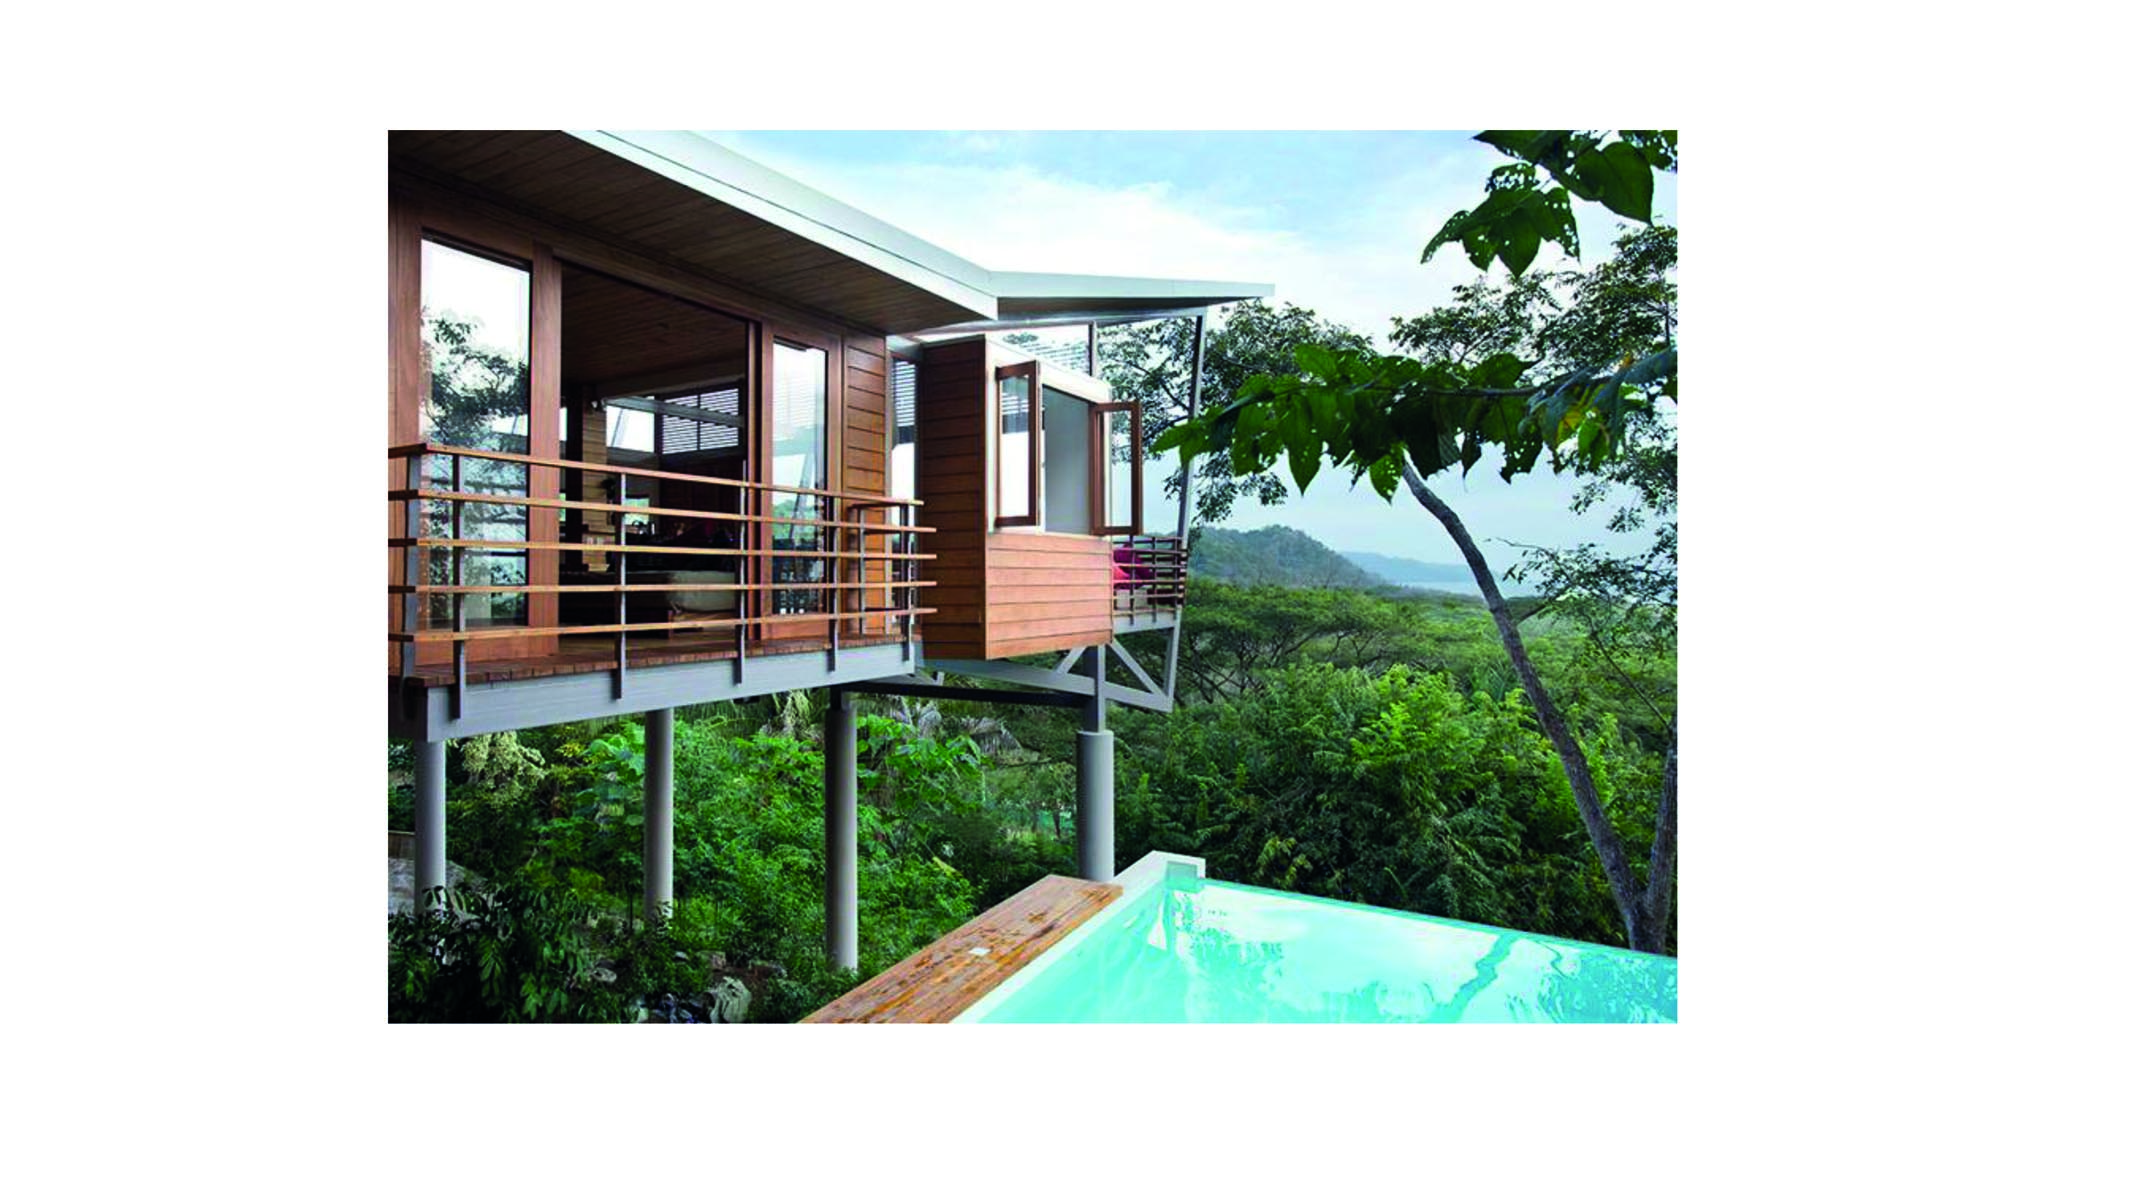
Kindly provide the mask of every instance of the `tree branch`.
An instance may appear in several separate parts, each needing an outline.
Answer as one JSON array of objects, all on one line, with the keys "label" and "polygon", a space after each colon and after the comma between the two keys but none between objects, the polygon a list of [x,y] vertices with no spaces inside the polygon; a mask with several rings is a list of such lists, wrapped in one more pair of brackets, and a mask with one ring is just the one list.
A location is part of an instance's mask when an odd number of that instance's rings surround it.
[{"label": "tree branch", "polygon": [[1644,927],[1645,907],[1623,841],[1603,808],[1584,752],[1537,674],[1488,564],[1457,514],[1429,489],[1412,463],[1402,462],[1402,476],[1408,488],[1422,506],[1442,524],[1460,550],[1474,576],[1542,730],[1554,745],[1573,794],[1574,801],[1624,920],[1631,948],[1652,950],[1651,934]]},{"label": "tree branch", "polygon": [[1647,881],[1642,903],[1645,924],[1654,945],[1663,946],[1672,903],[1678,832],[1678,789],[1677,740],[1670,738],[1657,813]]}]

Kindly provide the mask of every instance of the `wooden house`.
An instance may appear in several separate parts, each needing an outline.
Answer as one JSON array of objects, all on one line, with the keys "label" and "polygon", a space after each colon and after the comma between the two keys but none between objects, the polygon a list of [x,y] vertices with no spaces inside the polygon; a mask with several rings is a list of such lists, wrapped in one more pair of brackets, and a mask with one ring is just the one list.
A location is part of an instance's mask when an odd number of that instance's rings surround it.
[{"label": "wooden house", "polygon": [[[1082,706],[1085,714],[1080,871],[1098,881],[1110,875],[1108,702],[1168,708],[1186,573],[1183,518],[1149,528],[1138,409],[1113,402],[1095,361],[1098,324],[1187,317],[1200,335],[1213,305],[1272,293],[1261,285],[986,270],[690,133],[393,132],[388,204],[388,680],[390,732],[417,746],[417,888],[444,880],[443,744],[454,737],[605,716],[644,714],[647,726],[647,909],[671,901],[671,731],[674,706],[802,688],[832,689],[827,731],[830,945],[837,962],[856,959],[855,791],[849,694],[865,691]],[[1013,330],[1084,325],[1088,354],[1077,366],[1010,343]],[[1138,630],[1171,631],[1162,682],[1113,640]]]}]

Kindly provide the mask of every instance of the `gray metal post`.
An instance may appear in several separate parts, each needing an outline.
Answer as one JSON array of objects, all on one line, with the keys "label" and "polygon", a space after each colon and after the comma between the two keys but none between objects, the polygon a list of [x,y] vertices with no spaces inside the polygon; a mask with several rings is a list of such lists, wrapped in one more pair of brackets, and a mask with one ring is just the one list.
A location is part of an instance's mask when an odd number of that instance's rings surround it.
[{"label": "gray metal post", "polygon": [[415,845],[414,886],[416,902],[419,906],[430,889],[447,885],[446,868],[445,785],[445,743],[441,740],[415,742],[415,780],[416,786],[414,824]]},{"label": "gray metal post", "polygon": [[[1188,422],[1196,417],[1201,397],[1201,378],[1204,371],[1205,333],[1206,316],[1196,317],[1193,339],[1193,371],[1189,386],[1186,416]],[[1177,603],[1167,648],[1164,681],[1167,694],[1174,698],[1183,628],[1183,600],[1181,596]],[[1193,478],[1191,461],[1180,461],[1184,475],[1181,481],[1177,535],[1181,539],[1179,550],[1185,549],[1184,540],[1189,535]]]},{"label": "gray metal post", "polygon": [[1096,882],[1109,882],[1114,876],[1114,735],[1110,730],[1085,730],[1077,731],[1076,760],[1076,796],[1077,860],[1081,877]]},{"label": "gray metal post", "polygon": [[644,909],[647,922],[662,923],[671,911],[673,900],[673,763],[674,711],[670,707],[645,713],[644,814],[643,849],[644,881]]},{"label": "gray metal post", "polygon": [[848,692],[833,687],[825,724],[826,813],[825,818],[826,918],[827,948],[832,964],[841,969],[854,969],[858,966],[856,721]]},{"label": "gray metal post", "polygon": [[1114,734],[1106,728],[1106,702],[1104,696],[1108,648],[1100,645],[1091,648],[1076,669],[1094,679],[1094,691],[1084,708],[1083,727],[1076,736],[1076,810],[1077,862],[1080,876],[1093,882],[1108,882],[1114,877]]}]

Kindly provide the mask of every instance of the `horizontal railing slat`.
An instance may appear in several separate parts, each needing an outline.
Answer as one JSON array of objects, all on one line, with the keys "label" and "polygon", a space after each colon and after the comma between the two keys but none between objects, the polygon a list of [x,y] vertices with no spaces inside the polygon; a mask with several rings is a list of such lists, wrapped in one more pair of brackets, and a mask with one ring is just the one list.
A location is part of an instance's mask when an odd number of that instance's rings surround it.
[{"label": "horizontal railing slat", "polygon": [[430,443],[414,443],[388,448],[388,458],[395,459],[424,455],[467,457],[561,470],[585,471],[696,483],[707,483],[791,494],[836,497],[852,502],[876,504],[923,506],[923,501],[876,494],[803,487],[683,473],[605,463],[592,463]]},{"label": "horizontal railing slat", "polygon": [[[599,625],[545,626],[504,626],[475,630],[426,630],[413,634],[390,632],[387,637],[394,642],[453,642],[564,635],[692,629],[730,628],[740,626],[810,623],[819,624],[832,619],[829,614],[794,614],[784,615]],[[850,619],[872,619],[927,615],[939,611],[933,608],[871,610],[851,615]]]},{"label": "horizontal railing slat", "polygon": [[936,586],[936,581],[928,580],[895,582],[877,580],[869,582],[803,582],[752,584],[705,582],[658,584],[480,585],[388,585],[390,594],[465,594],[580,593],[605,594],[647,592],[742,591],[746,592],[837,589],[848,590],[888,590],[892,588]]},{"label": "horizontal railing slat", "polygon": [[388,538],[390,548],[451,548],[513,550],[590,550],[613,554],[668,554],[791,559],[855,559],[863,557],[871,561],[922,561],[937,558],[933,553],[839,552],[780,549],[679,547],[639,543],[560,541],[550,542],[477,540],[438,538]]},{"label": "horizontal railing slat", "polygon": [[795,517],[745,515],[719,511],[659,508],[521,495],[397,489],[388,493],[388,499],[395,502],[418,500],[502,505],[616,513],[638,516],[668,516],[765,524],[863,529],[869,534],[912,533],[923,534],[937,532],[933,527],[892,525]]}]

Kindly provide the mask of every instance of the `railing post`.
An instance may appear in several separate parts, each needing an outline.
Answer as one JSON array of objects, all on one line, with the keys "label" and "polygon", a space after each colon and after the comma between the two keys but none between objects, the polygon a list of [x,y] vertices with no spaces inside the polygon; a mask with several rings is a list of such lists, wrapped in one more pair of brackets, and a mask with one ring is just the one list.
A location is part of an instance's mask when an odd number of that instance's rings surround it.
[{"label": "railing post", "polygon": [[756,527],[751,519],[753,488],[744,482],[738,490],[740,502],[739,541],[740,553],[737,557],[736,581],[740,586],[737,592],[736,611],[734,684],[739,685],[744,681],[748,623],[751,612],[751,584],[755,582],[753,571]]},{"label": "railing post", "polygon": [[416,673],[419,647],[415,639],[422,595],[417,589],[422,581],[422,556],[418,542],[421,536],[421,502],[419,495],[423,482],[425,455],[419,450],[407,456],[406,487],[410,494],[404,505],[403,530],[406,542],[403,561],[403,575],[407,590],[403,595],[401,631],[407,639],[401,644],[399,662],[401,678],[411,677]]},{"label": "railing post", "polygon": [[822,510],[827,514],[829,534],[829,555],[823,575],[830,597],[830,609],[828,664],[830,671],[836,671],[841,640],[842,597],[841,572],[843,561],[841,554],[844,541],[844,528],[839,516],[841,498],[833,495],[823,498]]},{"label": "railing post", "polygon": [[[911,611],[918,607],[915,600],[917,589],[909,585],[917,580],[917,560],[909,556],[898,563],[903,581],[908,585],[904,589],[903,618],[904,629],[903,658],[907,663],[913,659],[916,615]],[[914,506],[907,502],[901,509],[902,515],[901,522],[907,529],[901,536],[906,553],[914,556],[918,551],[917,533],[910,531],[916,526]]]},{"label": "railing post", "polygon": [[617,494],[622,511],[618,513],[616,567],[617,573],[615,650],[617,659],[612,678],[614,700],[622,700],[625,691],[627,664],[628,582],[627,559],[628,532],[627,523],[627,475],[617,471]]},{"label": "railing post", "polygon": [[[454,682],[450,697],[450,715],[455,722],[462,718],[467,668],[467,644],[464,638],[455,636],[453,643]],[[452,567],[452,599],[453,627],[455,634],[465,634],[464,592],[460,590],[464,585],[463,566],[465,547],[454,544]],[[463,540],[463,504],[457,497],[463,490],[463,457],[456,454],[452,456],[452,490],[456,498],[452,499],[451,536],[455,543]]]}]

